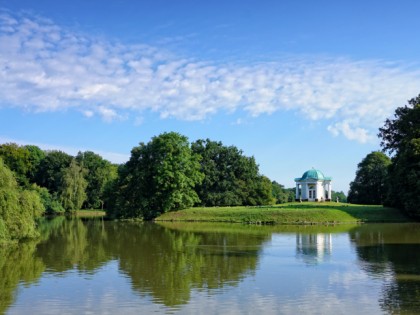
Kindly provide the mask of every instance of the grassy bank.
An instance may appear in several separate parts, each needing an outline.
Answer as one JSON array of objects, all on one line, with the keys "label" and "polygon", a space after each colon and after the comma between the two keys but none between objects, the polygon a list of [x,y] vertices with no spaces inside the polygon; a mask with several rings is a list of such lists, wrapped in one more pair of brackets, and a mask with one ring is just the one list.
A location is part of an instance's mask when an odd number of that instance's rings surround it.
[{"label": "grassy bank", "polygon": [[401,213],[397,209],[389,208],[377,205],[356,205],[340,203],[312,203],[291,203],[271,206],[259,207],[224,207],[202,208],[191,208],[179,211],[165,213],[154,220],[159,221],[175,221],[206,222],[219,222],[265,224],[343,224],[369,222],[408,222],[409,220]]},{"label": "grassy bank", "polygon": [[75,213],[76,216],[81,217],[98,217],[105,216],[105,211],[101,210],[93,209],[90,209],[86,210],[77,210]]}]

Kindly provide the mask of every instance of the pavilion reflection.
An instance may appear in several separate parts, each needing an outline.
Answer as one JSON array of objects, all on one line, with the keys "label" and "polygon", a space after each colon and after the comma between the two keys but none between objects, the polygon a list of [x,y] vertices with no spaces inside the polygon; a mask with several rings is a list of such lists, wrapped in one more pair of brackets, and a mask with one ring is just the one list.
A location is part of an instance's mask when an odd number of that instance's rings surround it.
[{"label": "pavilion reflection", "polygon": [[330,258],[332,251],[332,234],[328,233],[307,234],[297,233],[296,236],[296,254],[297,258],[302,259],[306,264],[311,265],[315,265],[326,261]]}]

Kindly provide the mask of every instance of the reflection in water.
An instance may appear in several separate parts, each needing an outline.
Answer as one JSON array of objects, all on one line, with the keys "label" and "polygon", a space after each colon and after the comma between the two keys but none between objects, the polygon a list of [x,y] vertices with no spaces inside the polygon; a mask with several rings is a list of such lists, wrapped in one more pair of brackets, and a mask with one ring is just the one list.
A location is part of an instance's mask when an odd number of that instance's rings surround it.
[{"label": "reflection in water", "polygon": [[383,290],[383,297],[380,302],[384,311],[394,314],[399,313],[415,314],[420,311],[420,224],[402,224],[398,225],[394,224],[377,225],[365,225],[350,233],[351,240],[356,246],[356,251],[361,263],[362,268],[375,277],[389,275],[392,281],[385,286]]},{"label": "reflection in water", "polygon": [[306,264],[311,265],[315,265],[323,262],[328,259],[331,255],[332,249],[332,235],[325,233],[312,234],[308,234],[296,233],[296,253],[297,257],[303,260]]},{"label": "reflection in water", "polygon": [[[234,285],[245,276],[256,269],[258,257],[258,253],[267,236],[253,235],[238,235],[234,233],[203,233],[182,231],[152,224],[142,224],[141,226],[126,224],[116,229],[109,229],[109,238],[113,240],[109,245],[113,252],[120,260],[120,269],[129,275],[134,289],[140,293],[151,293],[156,301],[171,307],[188,303],[192,289],[209,290],[221,288],[226,285]],[[118,244],[118,248],[112,246]]]},{"label": "reflection in water", "polygon": [[[77,270],[84,273],[93,273],[112,259],[117,259],[120,271],[130,277],[133,289],[142,295],[151,295],[155,302],[172,307],[188,303],[192,289],[212,291],[228,285],[233,286],[246,276],[253,273],[258,263],[258,255],[263,243],[270,237],[269,233],[247,235],[228,230],[211,233],[180,231],[180,225],[171,228],[149,223],[131,223],[105,222],[101,220],[82,220],[75,218],[60,217],[42,222],[41,238],[34,253],[35,244],[32,251],[22,251],[29,257],[34,254],[45,270],[49,272],[62,274],[70,270]],[[19,281],[17,280],[13,286],[14,289]]]},{"label": "reflection in water", "polygon": [[42,241],[38,244],[36,253],[44,262],[49,270],[55,272],[64,272],[68,270],[75,269],[85,272],[91,272],[98,268],[108,261],[109,257],[106,253],[106,248],[108,239],[103,220],[97,219],[82,220],[78,218],[72,218],[58,217],[51,220],[47,220],[42,227],[41,232]]},{"label": "reflection in water", "polygon": [[[205,312],[211,304],[214,310],[236,313],[267,309],[273,313],[280,308],[286,313],[294,313],[295,309],[347,312],[340,307],[344,304],[350,307],[366,295],[364,288],[379,288],[371,295],[367,296],[363,305],[372,305],[386,313],[419,313],[420,306],[420,224],[364,225],[355,227],[251,226],[221,224],[149,223],[128,223],[108,222],[98,219],[84,220],[58,217],[53,220],[45,220],[41,225],[41,237],[37,242],[23,243],[11,248],[0,248],[0,314],[14,309],[22,292],[32,292],[38,285],[43,287],[44,299],[35,297],[26,300],[27,310],[31,311],[32,303],[41,301],[38,311],[49,310],[58,312],[64,304],[50,305],[47,300],[51,296],[67,303],[65,310],[71,313],[95,312],[120,313],[122,300],[136,313],[139,306],[151,312],[197,310]],[[97,309],[95,303],[103,303],[108,300],[107,309]],[[74,284],[92,286],[86,291],[80,291]],[[66,282],[59,293],[55,292],[58,283]],[[16,311],[22,314],[22,305]],[[353,248],[349,247],[348,234]],[[99,286],[106,284],[106,291]],[[353,264],[356,255],[358,265]],[[231,292],[236,293],[232,301]],[[82,303],[90,304],[88,309]]]},{"label": "reflection in water", "polygon": [[36,242],[27,242],[7,248],[0,247],[0,314],[3,314],[12,303],[13,303],[17,286],[23,283],[23,285],[28,286],[38,280],[45,268],[45,266],[40,258],[34,258],[34,254],[36,247]]}]

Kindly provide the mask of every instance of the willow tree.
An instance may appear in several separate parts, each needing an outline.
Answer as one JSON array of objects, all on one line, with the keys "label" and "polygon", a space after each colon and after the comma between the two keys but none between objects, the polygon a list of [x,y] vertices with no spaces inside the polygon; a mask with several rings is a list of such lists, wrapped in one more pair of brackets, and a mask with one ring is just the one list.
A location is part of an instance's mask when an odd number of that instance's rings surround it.
[{"label": "willow tree", "polygon": [[32,238],[38,235],[35,224],[35,218],[39,217],[43,213],[44,209],[39,196],[35,191],[25,190],[21,190],[18,186],[17,182],[12,172],[4,164],[0,157],[0,241],[21,239],[26,238]]},{"label": "willow tree", "polygon": [[62,183],[61,184],[60,199],[65,210],[68,211],[72,211],[80,209],[87,197],[86,192],[87,182],[84,177],[86,171],[80,166],[78,164],[74,158],[70,164],[70,166],[63,171]]},{"label": "willow tree", "polygon": [[89,208],[103,208],[104,202],[104,195],[107,185],[117,178],[117,166],[104,159],[99,155],[91,151],[86,151],[77,153],[76,159],[80,165],[87,170],[85,177],[87,184],[86,190],[87,198],[84,204],[84,207]]}]

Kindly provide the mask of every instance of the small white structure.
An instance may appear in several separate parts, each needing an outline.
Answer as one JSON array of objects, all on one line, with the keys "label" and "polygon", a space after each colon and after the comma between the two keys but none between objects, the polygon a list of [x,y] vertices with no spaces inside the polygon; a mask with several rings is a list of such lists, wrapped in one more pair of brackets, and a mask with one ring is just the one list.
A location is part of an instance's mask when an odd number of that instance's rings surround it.
[{"label": "small white structure", "polygon": [[325,177],[321,171],[314,169],[306,171],[301,178],[295,178],[296,186],[296,201],[331,201],[331,196],[332,188],[331,184],[332,178],[330,177]]}]

